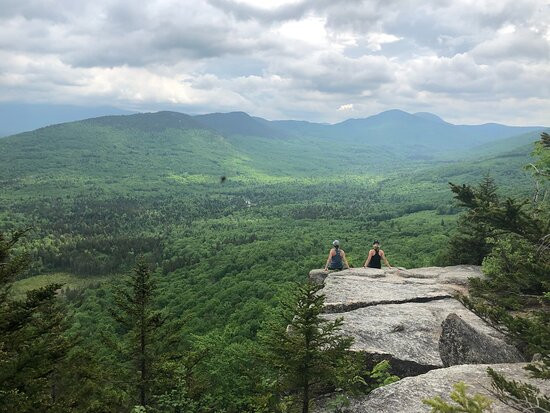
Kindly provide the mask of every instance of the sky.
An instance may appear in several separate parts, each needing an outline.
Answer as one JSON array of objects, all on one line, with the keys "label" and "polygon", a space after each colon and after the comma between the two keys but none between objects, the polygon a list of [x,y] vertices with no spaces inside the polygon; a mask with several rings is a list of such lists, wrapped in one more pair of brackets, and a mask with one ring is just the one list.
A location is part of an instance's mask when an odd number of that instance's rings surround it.
[{"label": "sky", "polygon": [[176,110],[190,114],[216,112],[242,111],[269,119],[299,119],[320,122],[332,122],[369,116],[388,109],[432,112],[453,123],[475,123],[496,122],[519,125],[550,125],[550,1],[546,0],[279,0],[156,0],[143,2],[104,0],[0,0],[0,102],[53,103],[88,106],[106,105],[137,111]]}]

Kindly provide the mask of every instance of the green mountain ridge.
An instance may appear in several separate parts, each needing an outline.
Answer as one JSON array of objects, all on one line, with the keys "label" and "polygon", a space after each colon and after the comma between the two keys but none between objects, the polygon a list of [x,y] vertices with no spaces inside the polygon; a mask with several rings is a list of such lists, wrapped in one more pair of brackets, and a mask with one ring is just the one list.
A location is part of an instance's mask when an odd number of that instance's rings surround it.
[{"label": "green mountain ridge", "polygon": [[242,176],[272,175],[277,176],[320,176],[332,173],[358,174],[406,169],[412,164],[428,165],[451,160],[446,154],[456,155],[458,148],[468,160],[477,152],[485,156],[492,151],[498,152],[499,142],[511,149],[516,142],[536,141],[536,127],[520,128],[531,132],[519,138],[511,137],[519,128],[500,125],[457,126],[397,111],[388,111],[367,119],[353,119],[332,125],[290,121],[271,121],[252,117],[243,112],[192,116],[176,112],[163,112],[101,117],[51,126],[5,138],[0,141],[0,171],[4,181],[32,176],[70,175],[84,177],[110,175],[114,177],[126,177],[133,174],[163,176],[209,175]]},{"label": "green mountain ridge", "polygon": [[534,142],[540,139],[540,133],[546,131],[546,132],[550,131],[550,128],[545,128],[539,131],[528,132],[523,134],[518,135],[483,144],[463,151],[467,158],[476,158],[496,157],[504,155],[513,156],[523,156],[528,154],[532,151]]}]

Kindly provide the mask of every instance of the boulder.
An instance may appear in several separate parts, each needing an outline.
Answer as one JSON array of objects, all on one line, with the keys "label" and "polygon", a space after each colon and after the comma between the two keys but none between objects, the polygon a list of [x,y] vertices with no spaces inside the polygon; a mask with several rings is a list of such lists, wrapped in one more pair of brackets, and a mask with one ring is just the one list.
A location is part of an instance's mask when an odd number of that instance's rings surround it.
[{"label": "boulder", "polygon": [[430,279],[437,283],[446,284],[456,284],[466,286],[468,285],[468,279],[474,277],[478,278],[483,276],[480,266],[466,265],[456,265],[458,266],[438,267],[428,267],[412,269],[402,269],[399,273],[400,277],[407,278]]},{"label": "boulder", "polygon": [[524,360],[518,350],[513,346],[493,337],[481,333],[463,320],[461,317],[454,313],[450,313],[445,319],[442,324],[442,332],[439,341],[439,352],[444,366],[450,366],[464,364],[501,363],[520,362]]},{"label": "boulder", "polygon": [[323,284],[329,273],[330,272],[323,269],[315,269],[310,271],[309,276],[309,280],[316,284]]},{"label": "boulder", "polygon": [[[454,364],[473,363],[496,363],[522,361],[521,356],[514,347],[509,345],[502,334],[487,324],[454,298],[457,292],[467,293],[466,286],[469,278],[483,276],[479,266],[460,265],[449,267],[430,267],[413,269],[395,268],[374,269],[356,268],[334,272],[315,270],[310,273],[310,279],[323,283],[325,287],[318,293],[325,295],[324,318],[332,320],[340,316],[344,320],[342,332],[354,338],[353,350],[364,354],[367,363],[385,358],[391,361],[393,373],[401,377],[422,374],[430,370]],[[485,348],[494,349],[489,356]]]},{"label": "boulder", "polygon": [[325,303],[324,312],[330,313],[350,311],[356,309],[375,305],[404,303],[409,302],[425,302],[439,299],[450,298],[454,295],[448,288],[435,284],[422,284],[408,283],[398,278],[389,277],[377,279],[373,279],[358,275],[351,275],[345,274],[336,276],[332,273],[325,281],[325,286],[321,293],[325,295]]},{"label": "boulder", "polygon": [[408,279],[415,283],[427,283],[454,284],[466,286],[468,282],[468,278],[475,277],[482,277],[481,267],[469,265],[456,265],[458,266],[440,267],[428,267],[412,269],[407,269],[400,267],[385,268],[379,269],[358,267],[338,271],[319,269],[312,270],[309,274],[309,279],[315,282],[324,282],[328,275],[339,277],[340,276],[355,276],[371,278],[390,278],[398,282],[408,283]]},{"label": "boulder", "polygon": [[[511,364],[496,364],[460,365],[434,370],[418,376],[404,378],[399,381],[377,389],[365,396],[353,398],[348,406],[340,410],[345,413],[429,413],[432,409],[421,401],[436,396],[440,396],[450,402],[449,394],[453,391],[453,384],[463,380],[468,386],[467,394],[471,395],[479,393],[494,400],[493,413],[508,413],[512,411],[510,407],[498,400],[491,393],[491,380],[487,373],[487,367],[491,367],[509,379],[526,382],[539,388],[543,394],[550,394],[550,381],[530,378],[528,372],[524,370],[526,363],[515,363]],[[318,406],[314,409],[314,413],[327,413],[331,411],[325,407],[327,400],[318,402]]]},{"label": "boulder", "polygon": [[441,333],[441,325],[450,313],[461,315],[462,320],[466,323],[480,335],[484,335],[502,345],[506,345],[503,335],[491,327],[456,300],[451,298],[444,298],[425,302],[407,302],[396,304],[373,305],[341,313],[323,314],[324,318],[332,320],[338,317],[343,317],[342,333],[355,338],[351,350],[373,354],[382,354],[391,356],[395,373],[403,375],[400,371],[400,363],[403,362],[403,368],[410,368],[411,362],[419,365],[418,374],[430,369],[444,367],[439,351],[439,340]]},{"label": "boulder", "polygon": [[[487,394],[486,388],[490,388],[490,380],[486,373],[487,365],[474,363],[503,363],[523,361],[519,352],[507,342],[503,334],[496,330],[466,308],[454,297],[457,292],[467,293],[468,278],[483,277],[479,266],[460,265],[449,267],[430,267],[414,269],[395,268],[378,270],[358,268],[329,273],[312,272],[309,278],[318,280],[325,285],[319,293],[325,295],[324,319],[331,320],[339,317],[343,318],[342,333],[355,338],[351,349],[362,354],[367,368],[384,359],[389,360],[394,374],[405,378],[398,382],[373,391],[370,395],[354,399],[346,412],[387,412],[396,413],[429,412],[430,408],[422,404],[422,399],[437,396],[448,397],[455,382],[464,381],[474,387],[472,391]],[[494,364],[496,370],[515,380],[527,380],[524,363]],[[506,412],[510,409],[496,401],[495,412]]]},{"label": "boulder", "polygon": [[357,267],[359,268],[354,268],[346,269],[338,272],[334,275],[341,276],[357,276],[371,278],[378,278],[385,277],[390,270],[384,269],[369,268]]},{"label": "boulder", "polygon": [[353,268],[337,271],[339,270],[334,270],[314,269],[310,271],[309,276],[309,280],[315,283],[323,283],[329,274],[335,277],[350,275],[354,275],[372,278],[376,278],[383,277],[386,275],[385,271],[381,269],[365,268],[359,267],[361,268]]}]

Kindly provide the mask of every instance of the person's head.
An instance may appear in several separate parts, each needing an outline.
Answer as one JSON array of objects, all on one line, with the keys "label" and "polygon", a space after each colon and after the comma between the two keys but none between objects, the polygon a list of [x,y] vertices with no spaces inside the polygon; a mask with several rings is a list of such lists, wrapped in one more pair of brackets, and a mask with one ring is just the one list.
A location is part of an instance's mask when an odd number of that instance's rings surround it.
[{"label": "person's head", "polygon": [[380,249],[380,244],[378,240],[375,240],[373,243],[373,249],[378,250]]},{"label": "person's head", "polygon": [[338,249],[340,246],[339,240],[334,240],[332,244],[333,244],[334,248]]}]

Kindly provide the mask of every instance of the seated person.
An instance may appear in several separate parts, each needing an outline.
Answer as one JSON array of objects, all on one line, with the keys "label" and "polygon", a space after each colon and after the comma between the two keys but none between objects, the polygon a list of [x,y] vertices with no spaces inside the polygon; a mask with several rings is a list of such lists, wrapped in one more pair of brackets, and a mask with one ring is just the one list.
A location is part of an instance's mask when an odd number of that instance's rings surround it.
[{"label": "seated person", "polygon": [[367,259],[365,262],[364,267],[375,268],[381,269],[381,259],[383,259],[386,266],[392,268],[387,259],[383,250],[380,249],[380,243],[376,239],[373,243],[373,248],[369,252]]},{"label": "seated person", "polygon": [[341,270],[345,267],[346,268],[350,268],[346,258],[344,251],[340,249],[340,245],[338,240],[333,241],[333,248],[330,250],[327,261],[325,266],[325,270]]}]

